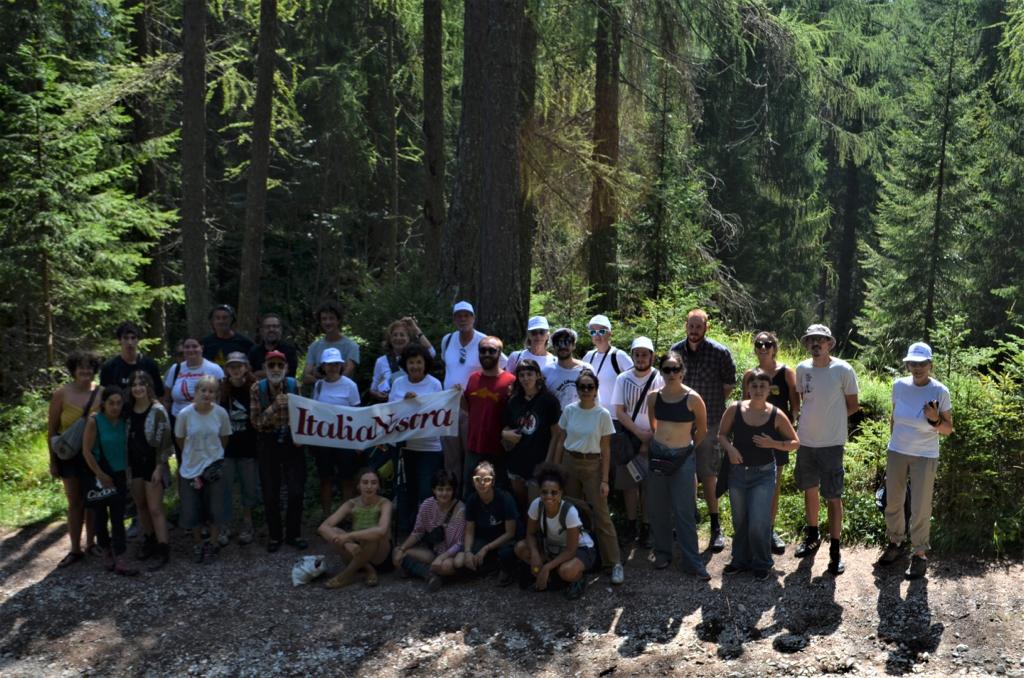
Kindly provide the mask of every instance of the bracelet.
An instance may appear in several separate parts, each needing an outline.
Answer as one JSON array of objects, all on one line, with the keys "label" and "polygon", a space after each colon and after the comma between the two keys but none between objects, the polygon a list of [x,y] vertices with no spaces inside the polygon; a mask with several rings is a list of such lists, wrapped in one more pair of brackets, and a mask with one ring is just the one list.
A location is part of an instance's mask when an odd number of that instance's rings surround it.
[{"label": "bracelet", "polygon": [[929,419],[925,419],[930,425],[934,427],[938,427],[941,423],[941,419],[933,421]]}]

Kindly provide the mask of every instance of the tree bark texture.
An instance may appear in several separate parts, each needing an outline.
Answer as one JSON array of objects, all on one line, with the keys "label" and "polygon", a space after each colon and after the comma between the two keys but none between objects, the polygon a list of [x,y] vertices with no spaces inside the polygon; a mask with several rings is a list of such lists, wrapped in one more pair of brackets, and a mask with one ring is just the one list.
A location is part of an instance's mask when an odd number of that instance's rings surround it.
[{"label": "tree bark texture", "polygon": [[423,208],[424,223],[425,259],[427,269],[427,280],[436,283],[440,276],[441,243],[442,231],[446,216],[445,193],[445,165],[444,118],[442,0],[423,0],[423,106],[424,159],[426,174]]},{"label": "tree bark texture", "polygon": [[615,223],[618,217],[618,202],[612,177],[618,162],[619,148],[619,91],[621,36],[621,15],[614,0],[597,0],[595,102],[593,137],[594,148],[593,159],[602,169],[594,174],[590,211],[590,232],[588,266],[589,281],[592,287],[591,305],[596,313],[617,307],[618,274],[617,269],[617,238]]},{"label": "tree bark texture", "polygon": [[277,0],[261,0],[259,38],[256,66],[257,87],[253,107],[252,139],[251,156],[247,181],[245,221],[245,228],[240,265],[241,269],[238,306],[238,325],[243,333],[252,334],[256,328],[259,306],[264,236],[266,225],[267,186],[269,167],[274,83],[277,23]]},{"label": "tree bark texture", "polygon": [[389,0],[387,26],[387,51],[386,68],[388,84],[387,94],[388,120],[388,137],[390,164],[389,206],[387,224],[386,262],[385,277],[393,280],[397,274],[399,231],[399,159],[397,135],[397,125],[398,107],[395,86],[395,59],[396,9],[394,0]]},{"label": "tree bark texture", "polygon": [[207,248],[207,230],[205,222],[205,53],[206,7],[202,0],[184,0],[183,17],[182,124],[182,196],[181,200],[183,280],[186,300],[186,318],[189,335],[198,337],[205,334],[207,312],[210,305]]},{"label": "tree bark texture", "polygon": [[839,217],[841,221],[841,231],[839,244],[836,254],[836,269],[837,283],[835,313],[835,321],[832,329],[840,348],[844,347],[848,340],[851,331],[855,306],[857,263],[856,258],[858,235],[858,222],[860,198],[860,169],[852,161],[847,160],[842,169],[845,186],[843,204]]},{"label": "tree bark texture", "polygon": [[524,0],[496,0],[485,2],[466,0],[464,20],[464,64],[462,108],[458,146],[458,169],[443,246],[444,286],[451,298],[466,298],[476,304],[479,327],[501,336],[520,336],[525,326],[528,309],[523,304],[523,277],[521,268],[519,142],[520,59],[524,18]]},{"label": "tree bark texture", "polygon": [[[521,148],[527,143],[526,138],[532,132],[534,107],[536,96],[536,54],[539,36],[533,19],[539,11],[539,0],[529,0],[524,21],[522,35],[522,52],[520,58],[520,86],[519,107],[520,141]],[[519,236],[520,240],[520,298],[523,309],[529,314],[532,271],[532,249],[538,226],[537,209],[531,197],[531,175],[526,170],[526,163],[520,162]]]}]

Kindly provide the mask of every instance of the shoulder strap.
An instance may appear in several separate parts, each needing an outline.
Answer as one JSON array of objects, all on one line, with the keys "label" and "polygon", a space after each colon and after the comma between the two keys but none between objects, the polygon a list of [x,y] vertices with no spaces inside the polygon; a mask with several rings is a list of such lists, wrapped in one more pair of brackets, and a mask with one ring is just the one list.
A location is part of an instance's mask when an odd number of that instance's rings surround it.
[{"label": "shoulder strap", "polygon": [[442,340],[442,359],[451,343],[454,333],[448,333]]},{"label": "shoulder strap", "polygon": [[322,379],[316,381],[313,392],[313,400],[319,400],[320,395],[322,391],[322,387],[323,381]]},{"label": "shoulder strap", "polygon": [[611,355],[613,369],[616,375],[621,374],[621,369],[618,363],[617,356],[617,350],[614,346],[611,347],[609,352]]},{"label": "shoulder strap", "polygon": [[572,505],[571,501],[563,500],[560,510],[559,516],[560,528],[560,533],[564,534],[567,529],[567,515]]},{"label": "shoulder strap", "polygon": [[290,393],[297,394],[297,382],[295,378],[291,377],[286,377],[286,392]]},{"label": "shoulder strap", "polygon": [[175,383],[180,373],[180,367],[181,363],[176,361],[174,368],[172,379],[171,388],[173,389]]},{"label": "shoulder strap", "polygon": [[772,409],[771,409],[769,418],[767,423],[770,428],[774,429],[774,424],[778,410],[778,406],[772,405]]},{"label": "shoulder strap", "polygon": [[258,383],[258,391],[261,411],[266,410],[269,406],[269,387],[266,379],[261,379]]},{"label": "shoulder strap", "polygon": [[460,502],[456,499],[453,503],[451,507],[448,511],[443,522],[443,526],[446,528]]},{"label": "shoulder strap", "polygon": [[89,414],[96,396],[100,392],[101,388],[97,388],[92,390],[83,412],[82,418],[86,418]]},{"label": "shoulder strap", "polygon": [[389,368],[392,373],[396,373],[400,369],[398,360],[393,353],[388,353],[386,356]]},{"label": "shoulder strap", "polygon": [[644,402],[647,394],[653,382],[656,373],[653,369],[652,372],[644,386],[634,406],[631,418],[635,421]]}]

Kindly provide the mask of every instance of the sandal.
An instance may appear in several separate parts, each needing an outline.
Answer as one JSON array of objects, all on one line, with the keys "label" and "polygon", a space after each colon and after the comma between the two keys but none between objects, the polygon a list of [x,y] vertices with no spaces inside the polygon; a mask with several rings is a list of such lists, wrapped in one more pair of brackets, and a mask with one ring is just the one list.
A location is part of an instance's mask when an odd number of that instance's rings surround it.
[{"label": "sandal", "polygon": [[377,573],[375,572],[367,574],[365,581],[366,587],[374,587],[378,586],[379,582]]},{"label": "sandal", "polygon": [[83,552],[79,551],[80,552],[70,552],[61,559],[57,565],[58,568],[64,568],[79,562],[86,556]]}]

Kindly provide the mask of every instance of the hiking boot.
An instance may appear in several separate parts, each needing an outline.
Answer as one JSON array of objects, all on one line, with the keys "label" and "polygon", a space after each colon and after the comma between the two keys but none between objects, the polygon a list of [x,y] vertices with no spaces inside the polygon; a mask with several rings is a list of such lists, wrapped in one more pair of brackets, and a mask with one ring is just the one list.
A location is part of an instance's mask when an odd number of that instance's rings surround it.
[{"label": "hiking boot", "polygon": [[746,570],[744,568],[739,566],[731,562],[723,568],[723,574],[727,575],[731,575],[740,573]]},{"label": "hiking boot", "polygon": [[142,561],[149,559],[156,554],[156,541],[154,536],[146,534],[144,537],[143,541],[139,546],[136,553],[136,559]]},{"label": "hiking boot", "polygon": [[775,555],[781,555],[785,553],[786,543],[774,530],[771,537],[771,552]]},{"label": "hiking boot", "polygon": [[217,544],[206,542],[204,545],[203,554],[204,562],[210,562],[215,561],[220,549]]},{"label": "hiking boot", "polygon": [[671,558],[661,554],[655,555],[654,566],[655,570],[662,570],[668,568],[671,562]]},{"label": "hiking boot", "polygon": [[899,559],[903,554],[903,549],[902,544],[889,543],[884,550],[876,562],[879,565],[890,565]]},{"label": "hiking boot", "polygon": [[584,578],[582,577],[576,581],[571,583],[568,588],[565,589],[564,595],[569,600],[577,600],[583,595],[586,586]]},{"label": "hiking boot", "polygon": [[308,542],[304,538],[300,537],[293,538],[284,540],[286,544],[296,549],[301,551],[308,548]]},{"label": "hiking boot", "polygon": [[204,549],[203,544],[195,544],[192,549],[193,557],[193,562],[198,564],[203,562],[204,556]]},{"label": "hiking boot", "polygon": [[723,551],[725,547],[725,540],[720,530],[712,532],[709,544],[709,549],[714,553],[719,553]]},{"label": "hiking boot", "polygon": [[916,554],[912,556],[910,564],[905,573],[905,578],[908,580],[920,579],[926,575],[928,560]]},{"label": "hiking boot", "polygon": [[830,560],[827,569],[828,572],[834,576],[842,575],[845,571],[845,563],[840,555],[835,554],[830,556]]},{"label": "hiking boot", "polygon": [[139,574],[138,570],[129,566],[125,558],[119,556],[115,560],[115,564],[113,570],[116,574],[123,576],[134,576]]},{"label": "hiking boot", "polygon": [[624,569],[621,563],[617,563],[612,567],[611,578],[611,583],[615,585],[619,585],[623,584],[624,580]]},{"label": "hiking boot", "polygon": [[170,549],[169,544],[163,543],[156,543],[156,554],[155,556],[156,562],[148,568],[148,572],[155,572],[165,566],[169,561]]},{"label": "hiking boot", "polygon": [[754,579],[760,581],[764,581],[769,579],[770,574],[768,570],[761,569],[757,569],[752,572]]},{"label": "hiking boot", "polygon": [[817,551],[821,544],[820,534],[816,530],[813,532],[806,528],[804,537],[802,541],[796,548],[794,553],[795,557],[801,558],[812,555]]}]

